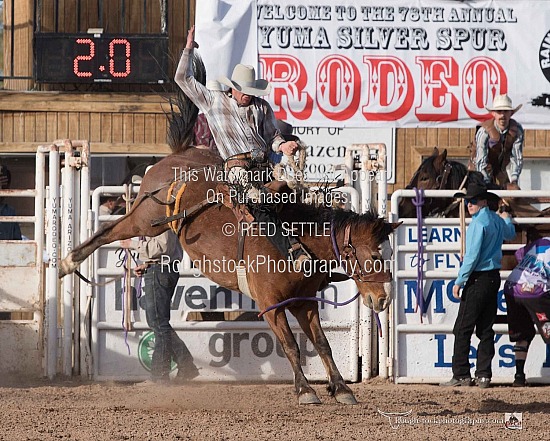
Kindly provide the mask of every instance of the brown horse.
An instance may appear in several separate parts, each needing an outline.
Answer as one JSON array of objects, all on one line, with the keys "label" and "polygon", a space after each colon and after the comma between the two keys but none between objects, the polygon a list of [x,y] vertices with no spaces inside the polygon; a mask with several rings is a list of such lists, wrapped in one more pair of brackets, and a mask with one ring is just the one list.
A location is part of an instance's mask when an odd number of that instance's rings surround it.
[{"label": "brown horse", "polygon": [[[483,175],[477,171],[469,171],[465,165],[457,161],[449,160],[447,156],[447,149],[441,151],[435,146],[432,155],[424,159],[406,187],[406,189],[418,188],[424,190],[458,190],[461,186],[465,189],[469,183],[473,182],[484,186]],[[437,216],[444,217],[454,217],[458,216],[457,203],[451,198],[426,198],[422,210],[422,216],[427,217]],[[528,200],[506,199],[513,214],[517,216],[533,217],[548,216],[548,211],[540,211],[529,205]],[[410,198],[402,198],[399,207],[399,217],[416,217],[416,209]],[[487,187],[491,190],[498,189],[498,185],[494,182]],[[499,207],[494,200],[495,206],[490,207],[495,210]]]},{"label": "brown horse", "polygon": [[[447,158],[447,150],[440,151],[435,146],[432,155],[424,159],[406,187],[406,189],[411,189],[416,188],[424,190],[441,189],[441,190],[458,189],[462,184],[465,189],[470,179],[475,182],[479,182],[483,180],[481,173],[475,172],[468,172],[467,167],[461,163],[456,161],[449,161]],[[448,217],[459,215],[452,198],[426,198],[422,210],[423,217],[441,216]],[[411,198],[403,198],[400,203],[399,208],[399,213],[400,217],[416,217],[416,208],[413,204]],[[468,178],[464,181],[466,175]]]},{"label": "brown horse", "polygon": [[[397,224],[389,224],[372,212],[363,215],[326,208],[316,208],[300,204],[287,204],[279,214],[283,222],[307,224],[300,239],[314,258],[312,274],[295,271],[291,265],[276,266],[277,271],[267,264],[248,267],[247,277],[251,296],[262,310],[292,297],[310,297],[325,286],[331,271],[337,266],[342,256],[347,263],[347,273],[356,283],[364,303],[378,312],[387,307],[391,299],[390,285],[391,273],[380,252]],[[179,153],[170,155],[156,164],[145,174],[134,206],[127,215],[103,227],[89,239],[74,249],[60,264],[60,277],[72,272],[92,253],[101,246],[115,241],[142,235],[155,236],[170,228],[167,224],[151,226],[152,220],[166,216],[166,206],[158,202],[170,200],[169,189],[175,179],[179,182],[182,175],[187,182],[179,203],[183,208],[202,207],[188,218],[179,220],[182,224],[179,233],[180,243],[194,262],[219,262],[223,259],[237,259],[237,235],[227,235],[227,223],[236,231],[237,223],[234,213],[224,205],[215,203],[200,204],[209,196],[214,197],[217,182],[204,179],[204,170],[220,164],[220,158],[209,151],[195,148],[182,148]],[[341,403],[352,404],[356,403],[353,393],[345,383],[332,357],[330,346],[321,327],[317,302],[299,301],[290,304],[286,307],[296,318],[320,356],[327,371],[329,392]],[[281,344],[294,372],[295,386],[300,403],[307,404],[320,402],[307,380],[300,365],[299,349],[288,323],[284,308],[276,308],[263,315]],[[265,236],[253,235],[245,239],[243,259],[247,262],[259,262],[258,255],[277,261],[285,259]],[[237,276],[234,271],[218,268],[214,265],[205,265],[200,268],[204,275],[227,289],[239,290]]]},{"label": "brown horse", "polygon": [[[468,171],[466,166],[459,162],[447,159],[447,150],[440,151],[436,146],[432,154],[423,161],[406,188],[411,189],[415,187],[419,189],[428,190],[444,189],[446,190],[464,188],[471,182],[483,184],[483,175],[476,171]],[[446,217],[458,217],[458,202],[451,198],[426,198],[422,210],[423,217],[439,216]],[[526,223],[515,226],[519,236],[511,243],[528,243],[534,238],[550,234],[550,224],[544,224],[530,225]],[[524,201],[509,200],[508,204],[513,216],[535,217],[548,216],[549,210],[539,211]],[[402,198],[399,207],[399,217],[416,217],[416,208],[413,204],[411,198]],[[513,269],[517,263],[512,251],[503,251],[502,269]],[[498,201],[490,200],[490,208],[496,211],[498,207]]]},{"label": "brown horse", "polygon": [[[193,139],[193,129],[198,110],[179,90],[175,100],[170,100],[168,141],[173,153],[156,164],[145,174],[136,201],[128,214],[104,226],[88,240],[73,249],[60,264],[59,277],[63,276],[76,270],[77,266],[102,245],[137,236],[156,236],[170,228],[166,222],[156,223],[155,220],[177,212],[185,215],[172,224],[184,249],[194,262],[199,262],[201,272],[215,283],[232,290],[240,289],[236,270],[219,264],[237,259],[238,237],[228,231],[237,231],[238,226],[234,211],[219,202],[218,182],[206,173],[223,169],[221,157],[207,150],[189,147]],[[302,225],[300,240],[314,259],[298,273],[263,234],[250,234],[243,243],[242,258],[248,264],[246,278],[251,296],[262,311],[293,297],[305,298],[313,296],[329,282],[332,270],[342,263],[348,277],[354,279],[365,304],[377,311],[385,309],[391,301],[391,275],[388,263],[389,256],[381,253],[390,251],[388,237],[399,224],[389,224],[372,212],[363,215],[326,208],[316,208],[302,204],[284,204],[278,216],[290,226]],[[321,327],[317,303],[312,301],[294,301],[285,307],[293,314],[321,357],[327,372],[329,393],[340,403],[353,404],[357,402],[351,390],[345,383],[333,359],[330,346]],[[280,343],[293,369],[295,388],[301,404],[321,403],[301,369],[299,347],[290,328],[284,307],[277,307],[266,312],[264,316]],[[204,84],[205,77],[204,66],[199,58],[194,62],[195,76]]]}]

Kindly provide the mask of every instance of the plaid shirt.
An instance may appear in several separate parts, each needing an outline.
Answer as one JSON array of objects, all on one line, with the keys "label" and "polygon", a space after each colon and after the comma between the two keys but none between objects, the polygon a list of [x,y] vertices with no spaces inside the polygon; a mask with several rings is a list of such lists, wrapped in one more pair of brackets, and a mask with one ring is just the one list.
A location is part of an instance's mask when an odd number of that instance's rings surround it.
[{"label": "plaid shirt", "polygon": [[263,99],[254,97],[250,105],[245,107],[239,106],[229,92],[211,91],[197,81],[193,76],[192,63],[192,50],[185,49],[180,60],[175,76],[175,81],[182,90],[206,117],[220,155],[224,159],[240,153],[255,152],[256,156],[261,152],[265,155],[270,150],[278,152],[280,146],[284,141],[276,127],[274,114],[270,105]]}]

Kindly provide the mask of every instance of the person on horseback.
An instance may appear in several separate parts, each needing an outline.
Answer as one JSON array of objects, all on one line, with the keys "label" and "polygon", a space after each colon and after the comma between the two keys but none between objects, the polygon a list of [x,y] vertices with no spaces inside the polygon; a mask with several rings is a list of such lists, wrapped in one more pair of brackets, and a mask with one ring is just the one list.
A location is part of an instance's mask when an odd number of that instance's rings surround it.
[{"label": "person on horseback", "polygon": [[[495,96],[492,107],[486,109],[491,112],[492,118],[484,122],[477,130],[475,140],[471,147],[471,153],[469,169],[478,171],[483,174],[485,183],[491,188],[513,190],[519,190],[518,180],[523,168],[524,129],[517,121],[511,118],[522,106],[512,107],[512,101],[507,94]],[[510,164],[510,174],[506,171]]]},{"label": "person on horseback", "polygon": [[181,89],[206,117],[220,155],[224,160],[227,180],[230,185],[243,191],[248,206],[257,222],[275,225],[274,233],[267,236],[284,257],[289,255],[298,269],[303,262],[310,259],[309,254],[294,236],[283,234],[281,223],[273,207],[265,203],[267,190],[263,185],[268,179],[269,173],[250,173],[255,166],[265,169],[269,151],[280,152],[290,156],[294,155],[298,149],[298,143],[292,140],[286,142],[277,128],[274,113],[268,102],[260,97],[269,94],[271,86],[267,80],[255,78],[255,70],[252,66],[237,64],[234,69],[231,78],[223,77],[217,81],[229,87],[229,91],[216,91],[210,90],[198,81],[193,75],[193,51],[199,46],[195,41],[195,29],[193,25],[188,32],[187,42],[175,74],[175,81]]},{"label": "person on horseback", "polygon": [[[199,113],[196,120],[193,131],[194,131],[194,145],[200,148],[204,147],[213,152],[218,153],[218,150],[208,124],[208,122],[204,113]],[[207,80],[206,85],[207,89],[214,91],[224,91],[223,87],[217,80]]]}]

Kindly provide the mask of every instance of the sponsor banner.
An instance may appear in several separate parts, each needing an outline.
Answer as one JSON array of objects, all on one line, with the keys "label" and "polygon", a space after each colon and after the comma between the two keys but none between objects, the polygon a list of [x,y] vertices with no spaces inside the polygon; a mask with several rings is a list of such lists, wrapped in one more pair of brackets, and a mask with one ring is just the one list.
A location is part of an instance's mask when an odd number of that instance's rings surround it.
[{"label": "sponsor banner", "polygon": [[[400,294],[398,315],[400,324],[419,324],[423,323],[434,324],[443,324],[454,325],[458,312],[460,301],[452,296],[452,292],[455,278],[450,279],[425,279],[423,292],[425,313],[421,320],[419,308],[417,306],[417,280],[399,279],[398,286],[397,292]],[[503,290],[505,280],[503,277],[497,300],[497,315],[506,315],[506,304]]]},{"label": "sponsor banner", "polygon": [[[186,322],[188,314],[192,312],[227,312],[231,311],[260,312],[255,302],[244,294],[221,287],[205,278],[180,277],[172,301],[171,323]],[[123,311],[123,283],[120,279],[111,284],[106,285],[99,300],[99,321],[117,324],[121,323]],[[350,326],[356,321],[357,313],[361,301],[357,299],[357,303],[344,307],[339,307],[319,302],[319,310],[321,319],[335,321],[345,326]],[[350,280],[336,284],[331,284],[317,294],[318,297],[335,302],[343,302],[353,297],[357,290],[354,282]],[[145,313],[139,304],[138,298],[141,294],[138,290],[139,284],[135,277],[132,282],[132,321],[145,323]],[[99,279],[101,283],[111,277],[109,276],[105,279]],[[293,322],[295,318],[289,317]]]},{"label": "sponsor banner", "polygon": [[[256,31],[257,59],[262,76],[274,86],[268,98],[278,118],[287,120],[297,126],[394,127],[472,127],[472,121],[483,121],[489,116],[486,107],[491,105],[495,95],[508,93],[516,104],[524,104],[518,118],[526,128],[546,129],[550,107],[550,3],[542,0],[507,0],[458,2],[449,0],[391,0],[363,3],[352,0],[340,0],[336,2],[257,0],[224,3],[224,11],[212,13],[211,0],[197,5],[198,28],[197,41],[209,41],[208,50],[201,50],[208,72],[226,69],[221,75],[229,75],[236,62],[250,62],[250,38]],[[228,21],[251,27],[234,32],[226,25]],[[220,65],[220,55],[226,53],[243,55],[226,60],[228,65]]]},{"label": "sponsor banner", "polygon": [[[188,347],[200,372],[197,381],[293,380],[293,375],[289,363],[267,322],[250,321],[250,314],[256,315],[259,311],[255,301],[240,293],[223,288],[203,277],[181,276],[172,299],[170,323]],[[124,305],[124,279],[118,277],[115,281],[98,287],[94,325],[98,332],[98,341],[92,343],[97,351],[96,379],[140,380],[147,378],[150,367],[150,354],[154,345],[154,337],[148,328],[144,311],[139,304],[140,288],[139,278],[132,277],[131,320],[135,328],[127,333],[122,329]],[[352,304],[340,307],[319,302],[319,312],[327,337],[331,344],[334,357],[344,378],[349,381],[356,381],[358,373],[359,308],[363,306],[360,299]],[[288,313],[289,323],[300,347],[304,371],[311,380],[326,380],[326,374],[320,358],[293,316]],[[352,280],[336,284],[331,284],[316,295],[321,298],[340,303],[352,298],[358,290]],[[123,255],[112,247],[106,246],[95,252],[102,272],[119,273]],[[194,313],[207,313],[212,312],[239,312],[248,313],[232,321],[201,321]],[[102,274],[97,277],[97,282],[102,283],[114,277],[110,274]]]},{"label": "sponsor banner", "polygon": [[[420,334],[406,333],[400,333],[398,337],[399,352],[397,361],[398,369],[398,377],[417,378],[420,382],[421,378],[433,378],[450,379],[452,375],[452,359],[454,339],[453,334],[437,333],[424,333]],[[513,380],[515,369],[513,345],[506,334],[495,334],[495,356],[492,362],[493,380],[500,381],[504,380],[509,381]],[[527,378],[537,378],[550,376],[550,347],[537,335],[531,344],[525,370]],[[474,333],[470,349],[470,357],[473,376],[475,369],[478,340]]]},{"label": "sponsor banner", "polygon": [[[458,312],[460,301],[452,296],[452,291],[457,274],[461,264],[458,250],[461,238],[460,229],[457,225],[432,225],[424,226],[419,233],[416,225],[403,225],[397,231],[397,244],[417,246],[420,238],[424,244],[437,249],[428,251],[424,250],[423,270],[441,272],[434,278],[424,278],[423,293],[425,312],[421,317],[417,299],[417,278],[401,277],[397,278],[396,300],[394,304],[397,333],[395,337],[396,349],[396,382],[402,377],[407,377],[407,382],[439,379],[448,381],[452,376],[451,362],[453,351],[454,337],[452,331]],[[497,381],[502,380],[511,381],[515,372],[513,345],[505,334],[495,334],[495,356],[492,363],[493,377]],[[536,336],[532,343],[526,365],[527,376],[538,378],[550,374],[550,352],[540,337]],[[398,269],[416,273],[419,265],[418,253],[414,251],[398,251],[395,256]],[[501,287],[497,300],[497,323],[507,323],[502,317],[507,311],[503,288],[506,277],[502,277]],[[479,339],[473,334],[470,352],[473,376]],[[442,328],[430,331],[430,326]],[[442,327],[446,327],[448,331],[443,331]]]},{"label": "sponsor banner", "polygon": [[[260,380],[279,381],[293,381],[293,374],[290,365],[276,338],[266,323],[264,328],[248,327],[246,322],[239,323],[239,330],[227,323],[214,323],[209,329],[180,329],[175,326],[178,335],[185,343],[193,357],[193,361],[199,370],[199,376],[192,381],[256,381]],[[97,361],[97,380],[115,379],[136,381],[146,379],[150,374],[150,367],[154,336],[150,330],[131,331],[126,337],[123,330],[100,330],[98,343],[99,357]],[[334,358],[345,380],[357,381],[358,354],[356,346],[357,332],[352,332],[355,338],[350,338],[350,330],[325,328],[325,333],[331,345]],[[310,381],[326,381],[326,371],[312,344],[296,324],[292,329],[300,349],[302,369]],[[177,372],[175,364],[173,375]]]}]

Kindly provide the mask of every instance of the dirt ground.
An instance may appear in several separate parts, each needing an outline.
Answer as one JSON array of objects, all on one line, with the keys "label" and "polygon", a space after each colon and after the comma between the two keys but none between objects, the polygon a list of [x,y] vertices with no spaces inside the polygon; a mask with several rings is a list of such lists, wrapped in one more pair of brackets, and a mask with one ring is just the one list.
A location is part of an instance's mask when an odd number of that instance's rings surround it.
[{"label": "dirt ground", "polygon": [[[8,382],[0,378],[0,440],[95,440],[266,440],[372,440],[381,439],[402,440],[455,440],[548,439],[550,423],[550,385],[518,389],[507,386],[498,386],[483,390],[476,387],[447,389],[431,385],[396,385],[377,379],[351,386],[360,404],[352,406],[339,405],[326,392],[323,384],[313,385],[323,404],[310,406],[299,406],[291,384],[218,384],[192,383],[181,386],[157,386],[141,387],[128,383],[85,383],[73,381]],[[505,427],[505,413],[514,413],[522,422],[522,429],[510,430]]]}]

